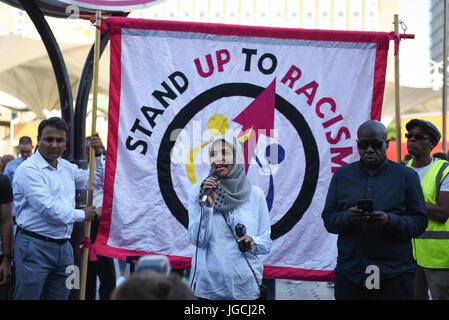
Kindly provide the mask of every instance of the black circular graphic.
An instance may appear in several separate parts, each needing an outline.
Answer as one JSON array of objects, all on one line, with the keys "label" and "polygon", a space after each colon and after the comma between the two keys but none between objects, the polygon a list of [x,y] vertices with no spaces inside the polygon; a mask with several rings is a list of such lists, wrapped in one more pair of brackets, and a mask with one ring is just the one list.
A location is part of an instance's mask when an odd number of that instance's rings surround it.
[{"label": "black circular graphic", "polygon": [[[164,200],[168,208],[178,221],[187,229],[188,227],[188,211],[179,199],[174,189],[171,177],[171,160],[170,155],[177,139],[171,136],[174,132],[180,132],[174,130],[184,128],[195,115],[210,104],[215,101],[222,98],[236,96],[242,96],[255,98],[266,88],[246,83],[230,83],[216,86],[204,92],[196,97],[183,108],[175,117],[167,128],[162,140],[158,151],[157,166],[159,186]],[[273,240],[282,236],[288,232],[301,218],[310,205],[312,201],[316,188],[319,174],[319,157],[317,145],[313,135],[306,121],[302,115],[294,106],[284,99],[276,94],[275,103],[275,109],[286,117],[291,123],[295,129],[303,144],[306,161],[306,165],[304,178],[301,189],[298,194],[294,202],[287,212],[271,227],[271,237]]]}]

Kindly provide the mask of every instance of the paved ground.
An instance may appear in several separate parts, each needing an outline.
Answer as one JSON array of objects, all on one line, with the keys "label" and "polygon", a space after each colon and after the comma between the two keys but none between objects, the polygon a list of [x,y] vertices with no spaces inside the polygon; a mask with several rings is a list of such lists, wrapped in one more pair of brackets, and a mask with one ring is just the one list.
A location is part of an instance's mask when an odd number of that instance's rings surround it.
[{"label": "paved ground", "polygon": [[334,300],[334,290],[333,283],[321,282],[298,281],[290,280],[276,280],[275,291],[276,293],[275,300]]}]

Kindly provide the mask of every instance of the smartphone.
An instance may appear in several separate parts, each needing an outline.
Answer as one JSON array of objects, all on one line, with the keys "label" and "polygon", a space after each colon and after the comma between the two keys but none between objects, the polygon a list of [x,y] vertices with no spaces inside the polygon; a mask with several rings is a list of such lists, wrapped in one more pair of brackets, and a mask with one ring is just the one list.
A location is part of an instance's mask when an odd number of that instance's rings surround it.
[{"label": "smartphone", "polygon": [[369,199],[362,199],[357,201],[357,208],[362,210],[365,212],[372,212],[374,211],[373,206],[373,200]]}]

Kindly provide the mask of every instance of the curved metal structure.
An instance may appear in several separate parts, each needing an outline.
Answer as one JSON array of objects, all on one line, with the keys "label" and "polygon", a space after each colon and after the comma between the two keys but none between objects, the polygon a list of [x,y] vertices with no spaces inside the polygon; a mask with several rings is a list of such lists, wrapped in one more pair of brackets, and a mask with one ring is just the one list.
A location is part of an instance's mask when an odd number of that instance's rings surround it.
[{"label": "curved metal structure", "polygon": [[[1,1],[19,9],[24,9],[22,2],[33,2],[39,9],[43,15],[48,16],[60,18],[68,18],[74,14],[77,14],[81,16],[91,16],[95,15],[95,10],[87,8],[81,6],[71,7],[66,3],[56,0],[27,0],[23,1],[19,0],[1,0]],[[103,13],[110,14],[113,12],[108,11],[103,11]]]},{"label": "curved metal structure", "polygon": [[62,118],[69,124],[69,136],[67,148],[63,155],[67,160],[73,160],[74,148],[74,126],[73,99],[71,91],[71,86],[64,60],[59,47],[51,29],[45,19],[43,14],[37,5],[36,2],[27,0],[17,0],[27,13],[38,31],[45,46],[52,64],[57,83],[60,98],[61,112]]}]

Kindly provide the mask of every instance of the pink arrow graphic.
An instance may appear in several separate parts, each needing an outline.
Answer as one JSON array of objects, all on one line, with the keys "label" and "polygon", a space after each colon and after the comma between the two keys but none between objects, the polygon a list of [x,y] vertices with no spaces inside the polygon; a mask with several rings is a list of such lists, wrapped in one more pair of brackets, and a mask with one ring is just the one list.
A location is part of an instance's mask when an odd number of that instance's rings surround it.
[{"label": "pink arrow graphic", "polygon": [[274,79],[271,84],[250,103],[233,121],[243,125],[239,137],[249,134],[249,138],[244,142],[244,153],[246,165],[244,170],[247,172],[255,148],[260,134],[267,136],[273,137],[274,122],[275,100],[275,91],[276,79]]}]

